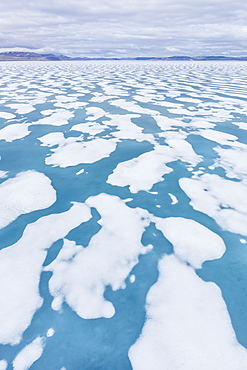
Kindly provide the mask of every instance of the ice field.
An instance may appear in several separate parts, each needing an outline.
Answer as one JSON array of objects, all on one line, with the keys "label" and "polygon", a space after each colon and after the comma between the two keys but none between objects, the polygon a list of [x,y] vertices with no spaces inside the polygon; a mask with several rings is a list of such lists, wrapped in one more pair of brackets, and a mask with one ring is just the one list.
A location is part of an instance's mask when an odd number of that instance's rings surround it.
[{"label": "ice field", "polygon": [[247,78],[247,62],[88,61],[82,62],[0,62],[0,370],[155,370],[247,370]]}]

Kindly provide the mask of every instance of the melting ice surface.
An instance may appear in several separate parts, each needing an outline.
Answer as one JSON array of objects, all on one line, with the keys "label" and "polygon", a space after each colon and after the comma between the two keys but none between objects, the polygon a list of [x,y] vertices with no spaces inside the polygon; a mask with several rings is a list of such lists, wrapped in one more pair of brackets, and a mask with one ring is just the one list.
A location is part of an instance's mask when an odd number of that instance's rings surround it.
[{"label": "melting ice surface", "polygon": [[246,62],[114,62],[1,62],[0,68],[0,298],[0,369],[103,370],[199,370],[247,370],[247,265],[247,133]]}]

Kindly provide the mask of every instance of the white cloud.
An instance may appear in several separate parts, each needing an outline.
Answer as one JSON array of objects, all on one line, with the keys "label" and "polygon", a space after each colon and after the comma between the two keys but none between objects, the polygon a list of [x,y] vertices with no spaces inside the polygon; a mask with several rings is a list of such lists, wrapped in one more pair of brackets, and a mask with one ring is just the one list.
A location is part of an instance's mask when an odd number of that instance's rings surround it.
[{"label": "white cloud", "polygon": [[124,49],[129,56],[147,54],[160,56],[170,55],[175,52],[183,54],[204,54],[210,52],[218,54],[230,51],[234,48],[238,54],[245,54],[246,29],[247,7],[245,0],[238,0],[233,2],[229,0],[205,0],[204,3],[192,0],[188,3],[183,0],[155,0],[151,1],[129,0],[107,0],[103,2],[99,0],[87,1],[73,0],[69,2],[58,0],[32,2],[12,0],[11,4],[7,2],[3,3],[0,18],[0,38],[2,47],[6,48],[23,47],[27,48],[48,49],[52,52],[61,52],[68,51],[69,54],[80,55],[114,54],[124,56],[118,49]]}]

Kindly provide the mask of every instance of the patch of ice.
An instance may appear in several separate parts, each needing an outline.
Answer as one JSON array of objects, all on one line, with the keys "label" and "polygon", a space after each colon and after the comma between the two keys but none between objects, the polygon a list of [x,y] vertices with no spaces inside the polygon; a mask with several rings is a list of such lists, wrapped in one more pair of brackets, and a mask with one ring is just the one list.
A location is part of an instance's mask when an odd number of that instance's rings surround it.
[{"label": "patch of ice", "polygon": [[215,219],[218,224],[224,229],[234,233],[238,233],[243,235],[247,235],[246,223],[247,221],[247,185],[243,182],[238,182],[224,179],[217,175],[213,174],[205,174],[200,177],[191,179],[187,178],[181,178],[179,181],[179,185],[191,200],[190,204],[194,209],[204,213]]},{"label": "patch of ice", "polygon": [[53,328],[49,328],[46,334],[47,337],[52,337],[54,335],[55,331]]},{"label": "patch of ice", "polygon": [[0,170],[0,179],[6,178],[8,174],[8,171],[4,171]]},{"label": "patch of ice", "polygon": [[109,156],[116,148],[116,140],[107,140],[99,138],[91,141],[79,142],[74,142],[63,145],[51,150],[55,153],[50,156],[46,158],[45,163],[48,165],[53,165],[62,167],[75,166],[79,164],[86,163],[93,163],[102,159]]},{"label": "patch of ice", "polygon": [[15,244],[0,251],[0,294],[1,298],[0,303],[0,343],[14,345],[19,343],[23,333],[29,325],[36,310],[40,308],[43,301],[39,294],[39,282],[42,269],[42,265],[46,257],[46,250],[57,240],[63,238],[73,229],[79,226],[80,224],[89,220],[91,216],[89,209],[85,204],[78,203],[74,203],[72,207],[66,212],[58,214],[53,214],[43,217],[31,224],[27,225],[21,238]]},{"label": "patch of ice", "polygon": [[45,339],[42,337],[37,337],[36,339],[21,350],[15,358],[13,362],[13,369],[16,370],[28,370],[33,364],[36,361],[42,356],[45,345]]},{"label": "patch of ice", "polygon": [[74,113],[68,110],[63,109],[59,109],[53,113],[49,116],[47,116],[38,120],[39,121],[32,122],[32,125],[36,125],[40,124],[43,125],[47,125],[60,126],[68,124],[68,120],[74,116]]},{"label": "patch of ice", "polygon": [[136,279],[136,276],[134,275],[130,275],[130,278],[129,276],[130,283],[134,283]]},{"label": "patch of ice", "polygon": [[6,126],[0,130],[0,140],[4,140],[7,142],[11,142],[15,140],[23,138],[27,136],[31,133],[28,129],[29,126],[30,125],[22,123],[24,124],[14,124]]},{"label": "patch of ice", "polygon": [[85,109],[88,116],[86,119],[87,120],[91,121],[95,121],[100,118],[106,115],[106,113],[102,108],[96,107],[88,107]]},{"label": "patch of ice", "polygon": [[7,106],[14,110],[16,110],[18,114],[26,114],[31,112],[35,110],[36,109],[32,106],[34,105],[28,104],[8,104]]},{"label": "patch of ice", "polygon": [[131,193],[136,193],[142,190],[147,191],[151,189],[154,184],[163,180],[163,176],[173,171],[170,167],[166,166],[167,163],[180,159],[195,165],[202,159],[193,151],[192,147],[188,142],[183,140],[170,139],[166,141],[170,146],[158,145],[151,151],[143,154],[138,157],[125,162],[119,163],[112,173],[108,176],[107,183],[114,185],[121,186],[125,186],[129,185]]},{"label": "patch of ice", "polygon": [[245,239],[241,238],[240,241],[242,244],[246,244],[247,242]]},{"label": "patch of ice", "polygon": [[206,139],[214,141],[222,145],[232,145],[232,142],[238,139],[239,138],[234,135],[233,135],[223,132],[215,130],[205,129],[207,130],[201,130],[197,133],[194,134],[198,134]]},{"label": "patch of ice", "polygon": [[167,194],[170,196],[170,197],[172,201],[171,205],[172,204],[173,205],[178,203],[178,201],[175,195],[174,195],[170,193]]},{"label": "patch of ice", "polygon": [[92,122],[90,123],[83,123],[72,126],[71,130],[79,131],[80,132],[84,133],[88,133],[91,135],[95,135],[104,131],[104,130],[108,127],[104,125],[96,122]]},{"label": "patch of ice", "polygon": [[147,296],[147,319],[141,335],[129,351],[129,356],[134,370],[148,370],[152,369],[161,370],[165,369],[202,370],[214,369],[235,370],[241,370],[247,368],[247,351],[237,341],[225,303],[220,290],[216,284],[209,282],[205,282],[198,277],[193,269],[180,261],[173,255],[164,257],[159,263],[159,277],[157,283],[152,286]]},{"label": "patch of ice", "polygon": [[51,132],[41,137],[37,138],[42,144],[40,145],[43,146],[52,147],[56,145],[63,145],[66,141],[66,140],[63,133],[61,132]]},{"label": "patch of ice", "polygon": [[6,227],[10,223],[20,216],[20,215],[35,211],[35,210],[44,209],[52,205],[56,200],[56,192],[51,184],[51,180],[43,174],[32,170],[31,170],[17,174],[14,178],[6,180],[0,184],[0,206],[1,210],[0,219],[0,228]]},{"label": "patch of ice", "polygon": [[13,114],[8,112],[0,112],[0,118],[7,119],[7,120],[17,117]]},{"label": "patch of ice", "polygon": [[121,186],[125,186],[129,185],[131,193],[136,193],[141,190],[147,191],[151,189],[154,184],[158,182],[164,180],[162,176],[173,171],[170,167],[167,167],[165,163],[171,161],[171,158],[167,157],[167,147],[163,146],[157,146],[153,151],[143,154],[136,158],[132,159],[128,161],[119,163],[113,172],[108,178],[106,182],[114,185]]},{"label": "patch of ice", "polygon": [[62,301],[66,301],[75,312],[82,318],[89,319],[103,317],[112,317],[115,312],[113,305],[104,298],[105,287],[110,285],[114,291],[124,286],[125,281],[133,267],[138,263],[138,256],[143,253],[147,253],[150,249],[142,246],[141,238],[144,231],[150,222],[148,211],[138,208],[133,209],[127,206],[124,201],[115,196],[108,195],[103,193],[90,198],[85,202],[88,206],[96,208],[102,217],[98,222],[102,227],[98,233],[93,236],[88,246],[85,248],[78,246],[73,241],[65,240],[64,245],[57,257],[49,266],[45,267],[45,271],[52,271],[53,274],[49,282],[49,289],[55,300],[55,309],[60,309]]},{"label": "patch of ice", "polygon": [[201,268],[202,263],[207,260],[211,260],[221,258],[225,251],[225,245],[222,239],[216,234],[196,221],[180,217],[170,217],[163,219],[156,218],[156,226],[173,245],[175,255],[183,261],[188,263],[195,268]]},{"label": "patch of ice", "polygon": [[218,153],[219,157],[221,158],[217,159],[215,165],[219,166],[225,169],[227,177],[240,179],[247,178],[247,145],[246,148],[237,148],[225,149],[218,147],[213,149]]},{"label": "patch of ice", "polygon": [[8,364],[6,360],[0,360],[0,370],[6,370],[8,366]]},{"label": "patch of ice", "polygon": [[84,173],[85,170],[83,169],[79,170],[81,171],[76,172],[76,175],[80,175],[80,174]]},{"label": "patch of ice", "polygon": [[127,101],[123,99],[115,99],[117,100],[112,100],[108,102],[111,104],[133,113],[146,114],[153,116],[160,115],[160,112],[155,110],[152,110],[147,108],[143,108],[139,105],[134,102]]}]

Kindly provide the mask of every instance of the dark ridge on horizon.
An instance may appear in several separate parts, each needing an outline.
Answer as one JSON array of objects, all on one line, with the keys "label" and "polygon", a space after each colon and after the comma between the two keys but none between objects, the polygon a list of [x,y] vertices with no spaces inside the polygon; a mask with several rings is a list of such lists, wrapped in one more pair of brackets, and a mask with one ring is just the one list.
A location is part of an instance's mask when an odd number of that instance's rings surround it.
[{"label": "dark ridge on horizon", "polygon": [[158,60],[177,61],[181,60],[182,61],[209,61],[220,60],[224,61],[231,60],[247,61],[247,57],[221,56],[199,56],[195,57],[185,56],[156,57],[128,57],[124,58],[114,57],[70,57],[58,54],[41,54],[33,52],[2,52],[0,55],[0,61],[69,61],[92,60]]}]

